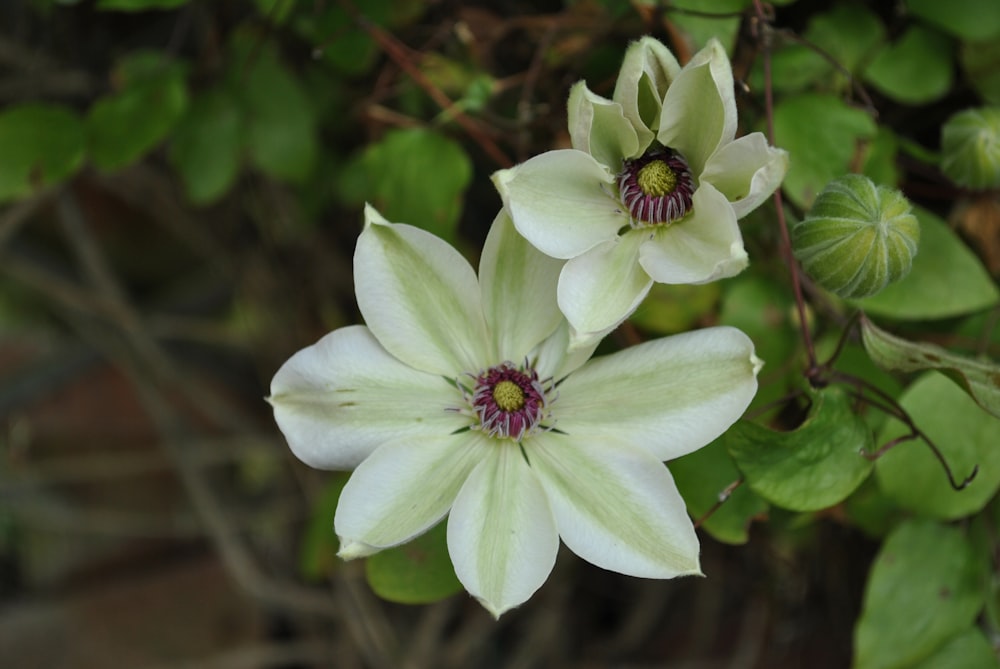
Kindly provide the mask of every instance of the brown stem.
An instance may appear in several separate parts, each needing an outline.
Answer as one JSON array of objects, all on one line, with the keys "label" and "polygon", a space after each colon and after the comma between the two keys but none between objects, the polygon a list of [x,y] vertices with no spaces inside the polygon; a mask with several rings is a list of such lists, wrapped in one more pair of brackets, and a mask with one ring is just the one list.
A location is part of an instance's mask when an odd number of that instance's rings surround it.
[{"label": "brown stem", "polygon": [[734,491],[740,487],[746,479],[740,478],[730,484],[719,493],[717,502],[704,513],[694,524],[695,528],[699,527],[709,518],[730,498]]},{"label": "brown stem", "polygon": [[[798,266],[792,252],[788,227],[784,214],[783,200],[780,188],[774,192],[774,200],[781,237],[781,252],[789,268],[803,342],[806,348],[810,371],[817,366],[815,349],[809,329]],[[773,84],[771,64],[771,43],[772,29],[768,22],[768,17],[761,0],[753,0],[757,19],[753,29],[759,38],[762,52],[765,86],[765,102],[768,138],[770,143],[774,145],[774,117]]]},{"label": "brown stem", "polygon": [[341,4],[350,12],[361,27],[373,38],[383,51],[435,101],[449,116],[454,119],[497,165],[502,168],[512,167],[513,162],[487,134],[471,119],[413,63],[404,46],[389,33],[368,19],[348,0],[342,0]]}]

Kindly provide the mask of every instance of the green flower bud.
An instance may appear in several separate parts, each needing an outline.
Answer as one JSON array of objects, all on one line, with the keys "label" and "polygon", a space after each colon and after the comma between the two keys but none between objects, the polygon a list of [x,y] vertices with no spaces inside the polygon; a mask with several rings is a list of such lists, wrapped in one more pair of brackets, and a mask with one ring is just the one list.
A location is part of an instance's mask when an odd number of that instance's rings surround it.
[{"label": "green flower bud", "polygon": [[952,116],[942,128],[942,153],[941,170],[956,184],[978,190],[1000,187],[1000,108],[985,107],[962,111]]},{"label": "green flower bud", "polygon": [[920,227],[908,201],[898,190],[876,185],[868,178],[857,174],[848,174],[829,183],[817,197],[807,218],[793,227],[791,233],[793,251],[807,273],[820,285],[844,298],[852,299],[875,295],[887,285],[902,278],[909,273],[919,243]]}]

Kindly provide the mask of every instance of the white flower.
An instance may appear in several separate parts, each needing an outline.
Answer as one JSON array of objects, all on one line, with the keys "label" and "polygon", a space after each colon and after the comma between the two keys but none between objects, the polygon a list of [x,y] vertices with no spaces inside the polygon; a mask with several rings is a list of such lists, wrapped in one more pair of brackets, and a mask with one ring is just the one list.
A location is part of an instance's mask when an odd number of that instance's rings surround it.
[{"label": "white flower", "polygon": [[731,67],[723,47],[714,38],[683,68],[662,44],[648,36],[632,44],[626,53],[612,101],[594,94],[580,81],[569,96],[569,128],[574,149],[549,151],[510,169],[499,171],[492,177],[519,232],[548,256],[568,260],[558,282],[558,304],[573,328],[574,341],[583,343],[607,333],[634,311],[655,282],[697,284],[735,275],[744,269],[748,262],[737,221],[764,201],[779,186],[787,167],[787,153],[769,146],[761,132],[735,139],[737,116]]},{"label": "white flower", "polygon": [[669,472],[662,462],[691,452],[715,438],[740,416],[755,393],[758,364],[749,338],[735,328],[712,328],[649,342],[587,363],[592,347],[567,353],[568,329],[556,306],[555,286],[561,263],[534,250],[515,230],[504,212],[495,220],[481,257],[479,281],[472,267],[447,243],[416,227],[388,223],[369,207],[354,259],[357,300],[368,326],[342,327],[291,357],[273,377],[270,399],[279,426],[296,456],[314,468],[355,469],[342,493],[334,522],[344,558],[358,557],[411,540],[449,515],[446,541],[459,580],[495,617],[525,601],[543,584],[553,566],[560,538],[578,555],[600,567],[635,576],[660,578],[699,573],[698,540]]}]

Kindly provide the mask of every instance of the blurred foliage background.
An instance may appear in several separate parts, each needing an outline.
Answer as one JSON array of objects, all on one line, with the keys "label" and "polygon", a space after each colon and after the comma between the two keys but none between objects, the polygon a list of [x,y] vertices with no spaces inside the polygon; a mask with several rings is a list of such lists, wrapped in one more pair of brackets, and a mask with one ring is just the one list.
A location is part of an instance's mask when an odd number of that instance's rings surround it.
[{"label": "blurred foliage background", "polygon": [[[1000,104],[1000,4],[986,0],[888,2],[683,0],[660,4],[627,0],[459,1],[380,0],[8,0],[0,5],[0,653],[9,667],[708,667],[996,667],[999,432],[995,418],[967,411],[934,377],[890,376],[872,365],[853,336],[837,364],[902,402],[937,435],[967,429],[972,452],[953,453],[959,478],[979,463],[979,491],[955,503],[939,468],[925,488],[910,477],[925,464],[877,470],[846,502],[807,511],[778,509],[742,487],[704,523],[702,580],[643,581],[601,571],[564,552],[546,586],[527,604],[496,622],[463,592],[420,607],[388,602],[373,594],[363,564],[337,562],[331,523],[341,476],[306,469],[290,455],[263,400],[272,374],[287,357],[333,328],[359,321],[351,283],[351,259],[365,201],[373,203],[391,220],[419,225],[449,240],[474,260],[500,202],[488,178],[493,171],[568,143],[564,104],[570,86],[583,77],[597,94],[610,95],[626,44],[649,33],[669,44],[682,63],[712,35],[721,38],[733,60],[742,133],[774,126],[775,143],[792,154],[784,191],[788,219],[799,220],[827,181],[852,170],[903,190],[919,207],[924,243],[908,285],[864,301],[865,310],[904,334],[970,355],[999,358],[1000,201],[995,190],[964,189],[940,171],[940,130],[950,116],[968,107]],[[609,338],[607,347],[721,322],[744,328],[767,363],[755,409],[774,427],[793,429],[804,417],[801,402],[759,412],[806,386],[803,347],[774,209],[769,203],[742,222],[753,268],[736,279],[699,287],[658,287],[627,328]],[[907,557],[938,547],[977,551],[953,586],[964,600],[943,589],[868,611],[867,631],[855,636],[869,572],[885,534],[923,506],[960,527],[907,525],[891,539]],[[722,443],[670,465],[696,519],[741,475]],[[807,282],[810,321],[820,352],[831,353],[848,323],[847,306]],[[928,632],[913,622],[914,610],[935,609],[960,624]],[[909,631],[949,642],[897,661]],[[875,410],[862,416],[883,444],[903,430]],[[887,656],[856,654],[871,630],[884,635]],[[765,92],[770,86],[776,106],[768,120]]]}]

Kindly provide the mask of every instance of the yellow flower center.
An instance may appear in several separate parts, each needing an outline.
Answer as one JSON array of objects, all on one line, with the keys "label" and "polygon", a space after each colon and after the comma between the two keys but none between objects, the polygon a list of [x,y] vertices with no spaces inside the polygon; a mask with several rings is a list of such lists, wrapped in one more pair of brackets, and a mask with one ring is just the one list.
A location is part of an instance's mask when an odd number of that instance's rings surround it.
[{"label": "yellow flower center", "polygon": [[493,389],[493,398],[497,406],[504,411],[510,412],[519,410],[525,405],[525,395],[523,390],[515,383],[509,380],[503,380],[496,384]]},{"label": "yellow flower center", "polygon": [[675,190],[677,183],[677,176],[664,160],[655,160],[645,165],[639,170],[636,178],[639,186],[645,195],[660,197],[670,194]]}]

